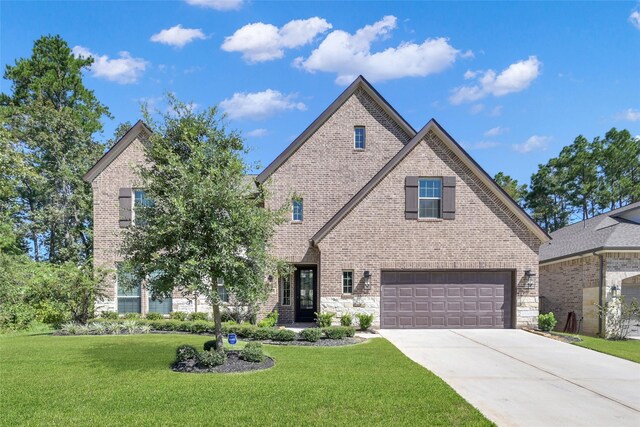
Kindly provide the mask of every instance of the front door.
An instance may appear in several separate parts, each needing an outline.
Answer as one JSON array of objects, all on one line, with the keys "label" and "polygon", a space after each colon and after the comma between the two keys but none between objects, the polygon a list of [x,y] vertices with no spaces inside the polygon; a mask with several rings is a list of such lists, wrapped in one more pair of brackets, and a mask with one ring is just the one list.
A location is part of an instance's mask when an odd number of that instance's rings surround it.
[{"label": "front door", "polygon": [[315,321],[315,312],[317,312],[317,307],[316,303],[317,297],[317,270],[315,266],[311,267],[305,266],[298,266],[296,270],[296,322],[311,322]]}]

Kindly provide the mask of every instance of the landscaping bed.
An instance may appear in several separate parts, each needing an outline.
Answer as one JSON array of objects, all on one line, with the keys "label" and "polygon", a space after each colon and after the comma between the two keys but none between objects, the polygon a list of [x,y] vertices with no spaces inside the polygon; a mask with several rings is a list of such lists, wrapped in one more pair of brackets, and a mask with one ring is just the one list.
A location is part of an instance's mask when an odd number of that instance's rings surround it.
[{"label": "landscaping bed", "polygon": [[232,373],[254,371],[267,369],[272,367],[275,365],[275,361],[266,355],[262,362],[252,362],[246,361],[240,358],[240,351],[227,351],[227,361],[222,365],[211,368],[202,368],[197,366],[197,364],[185,362],[177,362],[172,365],[172,369],[177,372],[200,373]]}]

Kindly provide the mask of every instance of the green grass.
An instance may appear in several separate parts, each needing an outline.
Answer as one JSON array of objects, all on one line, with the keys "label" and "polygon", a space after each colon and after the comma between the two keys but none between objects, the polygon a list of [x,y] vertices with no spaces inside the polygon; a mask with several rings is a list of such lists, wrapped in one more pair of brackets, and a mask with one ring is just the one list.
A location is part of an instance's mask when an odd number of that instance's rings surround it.
[{"label": "green grass", "polygon": [[265,346],[266,352],[277,360],[276,367],[264,371],[236,374],[188,374],[172,372],[169,368],[178,344],[191,344],[200,348],[209,337],[188,335],[85,336],[56,337],[55,336],[0,336],[0,425],[101,425],[452,425],[490,425],[489,421],[438,377],[408,359],[386,340],[378,338],[359,345],[335,348]]},{"label": "green grass", "polygon": [[584,341],[573,343],[575,345],[587,348],[604,353],[625,359],[638,363],[640,363],[640,340],[625,340],[621,341],[609,340],[581,335],[578,337]]}]

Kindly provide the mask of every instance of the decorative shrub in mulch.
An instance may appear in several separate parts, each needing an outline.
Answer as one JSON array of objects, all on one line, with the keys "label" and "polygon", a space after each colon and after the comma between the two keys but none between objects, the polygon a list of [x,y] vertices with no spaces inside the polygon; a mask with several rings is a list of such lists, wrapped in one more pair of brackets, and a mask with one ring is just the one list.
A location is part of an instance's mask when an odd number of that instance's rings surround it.
[{"label": "decorative shrub in mulch", "polygon": [[200,373],[225,373],[242,372],[262,370],[270,368],[274,366],[275,362],[272,358],[265,356],[262,362],[251,362],[240,359],[239,357],[240,351],[231,350],[226,352],[226,360],[224,364],[209,368],[199,366],[196,359],[191,359],[180,362],[176,362],[172,365],[172,369],[177,372]]},{"label": "decorative shrub in mulch", "polygon": [[204,351],[199,351],[194,347],[190,345],[182,345],[176,349],[176,360],[172,366],[173,370],[178,372],[201,373],[210,373],[214,372],[221,373],[243,372],[267,369],[275,365],[274,360],[264,354],[262,348],[262,344],[257,342],[248,343],[242,350],[226,350],[216,351],[215,341],[207,341],[204,346]]}]

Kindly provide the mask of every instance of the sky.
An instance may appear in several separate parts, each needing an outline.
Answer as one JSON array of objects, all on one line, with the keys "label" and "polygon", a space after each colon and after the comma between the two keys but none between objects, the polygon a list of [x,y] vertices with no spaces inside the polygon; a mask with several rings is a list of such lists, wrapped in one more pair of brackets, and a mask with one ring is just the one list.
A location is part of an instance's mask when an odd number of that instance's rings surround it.
[{"label": "sky", "polygon": [[[117,124],[127,121],[134,123],[141,117],[140,104],[145,101],[153,110],[166,111],[165,94],[172,93],[198,110],[215,105],[227,115],[228,126],[241,132],[251,150],[246,161],[265,167],[286,147],[361,73],[417,131],[434,117],[491,176],[501,171],[525,183],[538,168],[581,134],[591,139],[615,127],[640,136],[640,2],[277,2],[230,0],[168,1],[0,2],[0,62],[3,69],[20,57],[30,57],[33,41],[45,34],[60,34],[78,56],[93,56],[95,61],[84,82],[110,110],[114,119],[105,119],[101,141],[112,137]],[[10,82],[1,79],[0,91],[11,92]]]}]

